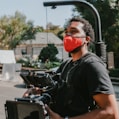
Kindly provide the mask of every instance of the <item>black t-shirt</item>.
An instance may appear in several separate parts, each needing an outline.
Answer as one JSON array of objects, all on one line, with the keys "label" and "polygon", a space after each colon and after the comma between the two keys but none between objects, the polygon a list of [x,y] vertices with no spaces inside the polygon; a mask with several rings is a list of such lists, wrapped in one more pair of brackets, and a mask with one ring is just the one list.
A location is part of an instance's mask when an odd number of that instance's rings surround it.
[{"label": "black t-shirt", "polygon": [[89,110],[93,110],[96,106],[95,102],[92,97],[97,94],[99,93],[110,94],[114,94],[113,85],[112,87],[111,81],[108,74],[104,64],[101,59],[98,58],[95,54],[91,53],[87,53],[87,54],[78,60],[74,62],[72,62],[72,60],[65,61],[60,67],[57,72],[60,72],[61,74],[60,79],[58,80],[62,80],[64,82],[61,87],[58,91],[56,97],[56,104],[54,110],[54,111],[58,113],[62,116],[64,117],[66,116],[70,116],[70,117],[83,114],[89,111]]}]

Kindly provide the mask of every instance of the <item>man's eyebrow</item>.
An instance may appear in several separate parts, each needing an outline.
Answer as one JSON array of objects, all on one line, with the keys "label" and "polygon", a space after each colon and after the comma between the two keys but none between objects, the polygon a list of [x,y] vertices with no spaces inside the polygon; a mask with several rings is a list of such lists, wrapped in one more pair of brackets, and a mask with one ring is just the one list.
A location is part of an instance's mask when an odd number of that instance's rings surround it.
[{"label": "man's eyebrow", "polygon": [[80,32],[78,28],[74,27],[70,27],[70,30],[73,30],[77,32]]},{"label": "man's eyebrow", "polygon": [[71,31],[80,32],[80,31],[78,28],[74,27],[69,27],[63,31],[66,33]]}]

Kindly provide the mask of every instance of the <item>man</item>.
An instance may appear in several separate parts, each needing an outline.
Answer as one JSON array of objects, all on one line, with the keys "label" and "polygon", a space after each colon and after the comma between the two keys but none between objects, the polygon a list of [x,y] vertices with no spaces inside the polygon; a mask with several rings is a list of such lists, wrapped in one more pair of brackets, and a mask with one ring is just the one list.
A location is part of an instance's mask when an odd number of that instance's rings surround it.
[{"label": "man", "polygon": [[89,43],[94,40],[94,33],[92,28],[88,21],[84,20],[83,18],[75,17],[71,19],[69,24],[66,30],[66,33],[64,37],[64,46],[65,50],[71,54],[71,59],[67,61],[63,62],[57,71],[58,73],[62,73],[59,80],[63,80],[64,84],[57,92],[55,96],[56,102],[56,104],[50,109],[46,104],[46,109],[49,113],[50,119],[103,119],[119,119],[119,115],[118,110],[116,99],[114,93],[113,87],[104,64],[95,54],[89,52],[88,49]]}]

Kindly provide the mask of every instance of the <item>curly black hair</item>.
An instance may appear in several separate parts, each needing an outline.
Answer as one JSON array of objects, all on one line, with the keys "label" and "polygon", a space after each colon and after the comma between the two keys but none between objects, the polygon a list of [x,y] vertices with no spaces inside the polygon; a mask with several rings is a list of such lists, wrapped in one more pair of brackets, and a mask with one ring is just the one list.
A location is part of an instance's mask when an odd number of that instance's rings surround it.
[{"label": "curly black hair", "polygon": [[93,43],[95,39],[94,36],[94,31],[91,24],[85,19],[78,16],[74,16],[76,17],[71,18],[69,22],[69,26],[71,22],[75,21],[80,22],[84,24],[83,29],[86,34],[86,36],[90,36],[92,42],[93,40]]}]

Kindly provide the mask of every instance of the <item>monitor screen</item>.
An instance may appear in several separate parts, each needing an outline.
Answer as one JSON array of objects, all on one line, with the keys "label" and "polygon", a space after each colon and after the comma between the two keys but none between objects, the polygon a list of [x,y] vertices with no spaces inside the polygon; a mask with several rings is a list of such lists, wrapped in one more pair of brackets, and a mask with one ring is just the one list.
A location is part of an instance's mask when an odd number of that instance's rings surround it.
[{"label": "monitor screen", "polygon": [[37,103],[24,102],[20,101],[6,101],[5,108],[6,115],[7,119],[45,119],[44,113],[43,109],[41,105]]}]

